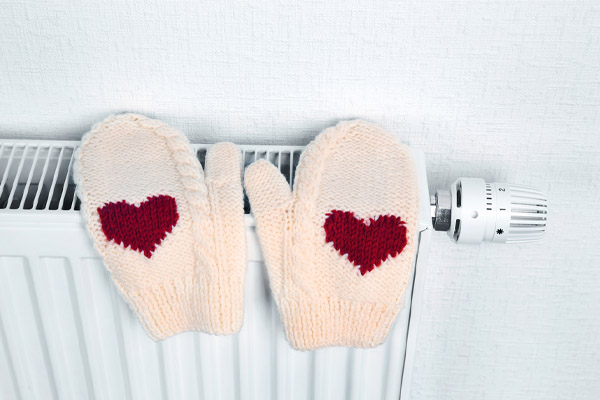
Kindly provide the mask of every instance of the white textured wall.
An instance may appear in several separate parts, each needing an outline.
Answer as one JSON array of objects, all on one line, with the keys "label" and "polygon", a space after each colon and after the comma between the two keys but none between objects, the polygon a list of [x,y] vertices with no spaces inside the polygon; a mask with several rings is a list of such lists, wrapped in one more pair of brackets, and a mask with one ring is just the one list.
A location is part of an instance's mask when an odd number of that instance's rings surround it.
[{"label": "white textured wall", "polygon": [[452,245],[443,234],[436,234],[426,288],[427,296],[418,345],[412,397],[418,399],[594,399],[600,397],[600,231],[599,227],[600,149],[600,6],[597,2],[553,1],[415,1],[331,2],[177,1],[97,1],[85,6],[67,0],[51,2],[0,0],[0,137],[79,138],[91,124],[112,112],[135,111],[158,117],[178,127],[196,141],[234,140],[241,143],[306,143],[322,129],[342,118],[367,118],[401,134],[406,141],[427,151],[430,188],[446,187],[459,175],[534,185],[549,192],[552,222],[545,242],[535,245],[463,247]]}]

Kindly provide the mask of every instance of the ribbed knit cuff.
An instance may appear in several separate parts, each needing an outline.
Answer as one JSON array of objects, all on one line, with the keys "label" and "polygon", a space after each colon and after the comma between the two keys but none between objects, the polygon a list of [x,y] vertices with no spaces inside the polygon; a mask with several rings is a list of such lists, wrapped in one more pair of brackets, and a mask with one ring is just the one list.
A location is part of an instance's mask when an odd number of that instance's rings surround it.
[{"label": "ribbed knit cuff", "polygon": [[285,299],[281,301],[279,307],[287,338],[292,347],[299,350],[311,350],[322,347],[334,346],[373,347],[383,343],[400,307],[395,305],[355,302],[337,298],[323,298],[318,301]]},{"label": "ribbed knit cuff", "polygon": [[193,277],[177,279],[129,293],[125,296],[140,319],[146,331],[153,340],[161,340],[178,333],[198,329],[195,309],[198,305],[199,295],[199,286]]},{"label": "ribbed knit cuff", "polygon": [[126,296],[134,310],[141,320],[145,329],[151,338],[155,340],[161,340],[178,333],[189,331],[199,331],[214,334],[229,334],[237,332],[241,328],[243,313],[243,291],[240,283],[235,291],[231,282],[210,282],[199,280],[194,277],[187,277],[178,279],[130,293]]}]

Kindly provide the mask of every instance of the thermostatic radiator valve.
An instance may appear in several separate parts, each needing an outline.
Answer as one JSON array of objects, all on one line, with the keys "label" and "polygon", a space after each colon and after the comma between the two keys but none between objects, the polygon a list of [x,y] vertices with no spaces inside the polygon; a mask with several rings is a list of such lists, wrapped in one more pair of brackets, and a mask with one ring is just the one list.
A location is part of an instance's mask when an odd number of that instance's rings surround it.
[{"label": "thermostatic radiator valve", "polygon": [[483,242],[506,243],[518,243],[538,241],[542,239],[545,233],[548,212],[546,195],[541,191],[530,187],[505,183],[487,183],[481,178],[459,178],[451,185],[450,190],[438,190],[431,199],[432,219],[434,229],[440,231],[447,231],[450,237],[457,243],[475,244]]}]

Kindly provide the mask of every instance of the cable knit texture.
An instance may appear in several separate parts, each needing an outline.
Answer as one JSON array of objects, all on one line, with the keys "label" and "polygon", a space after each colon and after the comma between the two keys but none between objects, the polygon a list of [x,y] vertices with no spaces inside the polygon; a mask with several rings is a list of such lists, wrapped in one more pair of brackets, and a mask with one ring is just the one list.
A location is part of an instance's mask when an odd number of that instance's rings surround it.
[{"label": "cable knit texture", "polygon": [[297,167],[293,193],[277,168],[267,161],[259,160],[245,170],[245,186],[257,224],[257,231],[266,261],[270,282],[289,342],[295,349],[308,350],[328,346],[373,347],[383,342],[402,304],[415,253],[417,236],[418,194],[416,171],[409,149],[392,135],[372,124],[362,121],[345,121],[321,133],[303,152]]},{"label": "cable knit texture", "polygon": [[246,266],[246,244],[240,167],[242,158],[237,147],[230,143],[218,143],[211,147],[206,156],[206,174],[183,134],[159,121],[133,114],[124,114],[107,118],[86,134],[75,157],[74,174],[85,220],[94,243],[120,292],[139,317],[148,334],[156,341],[183,331],[193,330],[216,334],[232,334],[240,329],[243,316],[243,285]]}]

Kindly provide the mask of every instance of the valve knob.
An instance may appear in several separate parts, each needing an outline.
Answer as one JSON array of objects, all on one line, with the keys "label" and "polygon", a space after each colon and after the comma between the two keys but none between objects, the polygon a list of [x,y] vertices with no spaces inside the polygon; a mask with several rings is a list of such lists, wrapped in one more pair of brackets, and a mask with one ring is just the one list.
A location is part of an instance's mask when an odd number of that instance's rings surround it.
[{"label": "valve knob", "polygon": [[541,191],[530,187],[505,183],[487,183],[481,178],[459,178],[451,185],[450,190],[438,190],[432,200],[432,218],[434,229],[448,232],[449,236],[458,243],[467,243],[474,244],[483,242],[504,243],[517,243],[532,242],[541,240],[545,234],[548,212],[546,195]]}]

